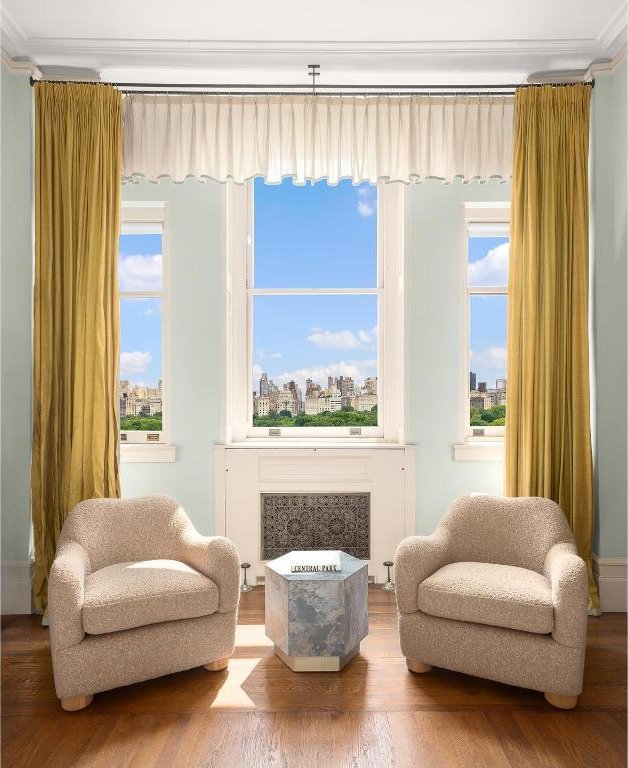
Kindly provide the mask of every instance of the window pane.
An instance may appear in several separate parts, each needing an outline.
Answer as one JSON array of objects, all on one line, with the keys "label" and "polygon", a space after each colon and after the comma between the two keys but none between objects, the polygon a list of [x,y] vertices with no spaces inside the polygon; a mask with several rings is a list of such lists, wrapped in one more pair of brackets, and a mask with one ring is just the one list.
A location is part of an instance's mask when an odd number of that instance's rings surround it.
[{"label": "window pane", "polygon": [[298,296],[255,296],[253,310],[253,426],[377,426],[377,296],[322,296],[304,295]]},{"label": "window pane", "polygon": [[470,367],[469,398],[471,426],[501,426],[505,425],[506,377],[507,302],[507,297],[502,295],[475,295],[470,297],[470,350],[469,355]]},{"label": "window pane", "polygon": [[124,291],[161,291],[163,286],[162,275],[162,234],[129,233],[120,235],[119,244],[119,290]]},{"label": "window pane", "polygon": [[254,288],[361,288],[376,287],[377,271],[377,187],[366,183],[355,186],[348,180],[341,181],[337,186],[330,186],[323,182],[296,187],[289,178],[278,185],[266,185],[262,179],[256,179],[254,187],[254,251],[255,255]]},{"label": "window pane", "polygon": [[483,236],[479,237],[472,236],[468,238],[468,285],[473,286],[506,286],[508,281],[508,269],[509,241],[508,237]]},{"label": "window pane", "polygon": [[120,403],[121,431],[139,430],[157,431],[162,429],[162,353],[161,318],[162,300],[157,298],[122,298],[120,304],[121,341],[119,394]]}]

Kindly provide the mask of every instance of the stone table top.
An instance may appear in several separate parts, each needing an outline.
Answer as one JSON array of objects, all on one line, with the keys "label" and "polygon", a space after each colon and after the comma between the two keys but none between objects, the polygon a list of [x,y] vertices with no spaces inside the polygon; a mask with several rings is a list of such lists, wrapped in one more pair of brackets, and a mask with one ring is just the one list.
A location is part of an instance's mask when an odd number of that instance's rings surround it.
[{"label": "stone table top", "polygon": [[[361,569],[367,566],[367,562],[363,560],[356,558],[342,551],[338,551],[340,557],[341,571],[321,571],[291,572],[291,563],[295,555],[302,553],[293,551],[276,559],[266,563],[266,567],[272,570],[282,577],[291,581],[341,581],[345,580]],[[310,553],[303,552],[304,556]]]}]

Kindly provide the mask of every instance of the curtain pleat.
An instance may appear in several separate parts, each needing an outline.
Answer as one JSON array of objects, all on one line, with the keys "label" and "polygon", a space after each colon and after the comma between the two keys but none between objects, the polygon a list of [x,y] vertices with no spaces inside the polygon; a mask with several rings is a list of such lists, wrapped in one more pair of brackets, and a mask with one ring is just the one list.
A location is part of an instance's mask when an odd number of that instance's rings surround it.
[{"label": "curtain pleat", "polygon": [[380,180],[414,182],[429,178],[474,180],[507,179],[511,176],[514,99],[510,96],[264,96],[168,95],[130,94],[123,99],[123,175],[126,180],[143,178],[154,182],[165,176],[178,183],[190,178],[242,182],[260,175],[273,184],[289,176],[298,184],[325,178],[332,185],[344,178],[375,183]]},{"label": "curtain pleat", "polygon": [[506,434],[506,494],[513,496],[543,496],[555,500],[564,511],[574,533],[579,552],[589,566],[590,611],[599,611],[599,599],[592,572],[591,547],[594,525],[594,504],[590,417],[588,308],[589,294],[588,156],[590,87],[580,84],[558,87],[524,88],[517,91],[511,222],[508,311],[508,378]]},{"label": "curtain pleat", "polygon": [[47,577],[54,558],[57,540],[67,513],[78,502],[86,498],[119,496],[118,455],[117,375],[119,352],[119,310],[117,280],[117,248],[120,218],[121,137],[121,97],[116,88],[94,84],[36,83],[35,90],[35,234],[33,440],[31,481],[35,560],[35,608],[45,609],[47,601]]}]

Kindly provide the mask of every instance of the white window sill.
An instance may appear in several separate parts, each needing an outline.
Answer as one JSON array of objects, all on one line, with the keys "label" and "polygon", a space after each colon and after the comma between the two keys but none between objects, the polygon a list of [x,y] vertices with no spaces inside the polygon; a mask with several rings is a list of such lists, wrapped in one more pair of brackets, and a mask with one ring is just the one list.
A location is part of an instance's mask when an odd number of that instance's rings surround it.
[{"label": "white window sill", "polygon": [[407,447],[405,443],[395,442],[385,442],[380,439],[359,438],[355,439],[342,438],[330,439],[321,438],[315,439],[281,438],[258,439],[228,442],[224,444],[224,448],[237,449],[265,449],[269,448],[278,449],[304,448],[309,449],[399,449]]},{"label": "white window sill", "polygon": [[455,461],[504,461],[504,444],[503,440],[484,440],[482,441],[470,441],[453,445],[453,455]]},{"label": "white window sill", "polygon": [[120,449],[120,457],[121,463],[171,463],[176,461],[176,446],[168,444],[159,443],[147,444],[139,444],[121,444]]}]

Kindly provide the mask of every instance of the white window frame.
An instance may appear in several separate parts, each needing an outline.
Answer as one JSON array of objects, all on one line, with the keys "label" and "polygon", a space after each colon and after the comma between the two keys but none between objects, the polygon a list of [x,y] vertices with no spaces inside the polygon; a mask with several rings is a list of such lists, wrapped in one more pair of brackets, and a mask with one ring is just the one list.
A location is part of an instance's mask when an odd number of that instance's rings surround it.
[{"label": "white window frame", "polygon": [[[227,332],[224,344],[225,373],[223,399],[225,403],[223,431],[225,443],[245,443],[284,444],[297,441],[330,442],[336,444],[340,441],[403,443],[404,365],[404,288],[405,186],[401,184],[379,184],[377,198],[377,287],[372,289],[257,289],[246,283],[253,274],[253,237],[254,185],[252,181],[245,184],[226,183],[222,198],[227,212],[223,234],[224,275],[227,297]],[[378,299],[378,427],[362,427],[359,435],[350,434],[351,427],[298,427],[280,428],[280,435],[271,435],[269,427],[252,427],[252,304],[254,295],[282,295],[376,294]]]},{"label": "white window frame", "polygon": [[[454,447],[455,458],[459,460],[474,460],[480,458],[487,460],[499,460],[503,458],[504,426],[481,428],[485,431],[483,435],[473,435],[474,428],[469,424],[470,342],[470,298],[474,295],[507,295],[508,286],[469,286],[468,281],[468,256],[470,229],[477,231],[486,225],[486,235],[504,236],[504,231],[509,237],[510,211],[510,202],[464,203],[460,273],[461,301],[461,347],[460,418],[460,443]],[[478,448],[482,450],[482,456],[479,455]]]},{"label": "white window frame", "polygon": [[[162,430],[158,432],[154,431],[120,431],[121,459],[125,462],[169,462],[175,460],[175,449],[170,443],[170,426],[171,425],[169,335],[170,299],[169,247],[168,203],[164,201],[122,201],[120,234],[144,233],[148,234],[152,231],[162,235],[162,288],[157,291],[139,291],[119,290],[119,300],[138,298],[157,298],[161,300],[161,326]],[[150,439],[155,434],[159,435],[158,440]]]}]

